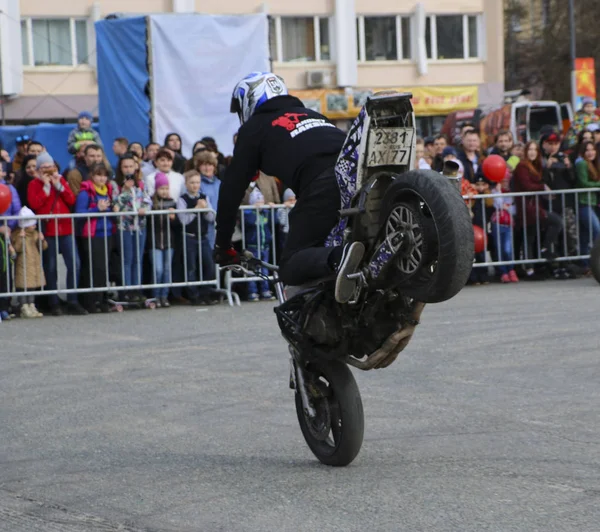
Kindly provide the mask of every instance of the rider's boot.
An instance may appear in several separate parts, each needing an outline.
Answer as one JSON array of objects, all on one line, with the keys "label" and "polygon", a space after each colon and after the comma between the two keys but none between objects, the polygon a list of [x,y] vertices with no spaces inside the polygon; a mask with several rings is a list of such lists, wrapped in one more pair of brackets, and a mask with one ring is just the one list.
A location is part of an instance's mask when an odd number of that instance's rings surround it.
[{"label": "rider's boot", "polygon": [[349,302],[356,290],[359,280],[356,278],[349,278],[350,274],[356,274],[365,253],[365,247],[360,241],[345,245],[339,262],[336,266],[337,275],[335,289],[335,298],[337,302],[343,304]]}]

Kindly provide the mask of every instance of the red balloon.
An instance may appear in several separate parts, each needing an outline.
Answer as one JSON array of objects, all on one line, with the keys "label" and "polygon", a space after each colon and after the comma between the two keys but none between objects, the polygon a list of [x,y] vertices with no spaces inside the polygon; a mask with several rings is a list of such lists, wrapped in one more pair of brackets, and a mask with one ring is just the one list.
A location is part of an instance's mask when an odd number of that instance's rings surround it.
[{"label": "red balloon", "polygon": [[499,183],[503,181],[505,177],[507,169],[507,165],[505,160],[499,155],[495,154],[489,156],[484,160],[483,165],[483,171],[484,175],[487,179],[496,183]]},{"label": "red balloon", "polygon": [[6,212],[9,208],[11,204],[12,200],[12,195],[10,189],[7,185],[0,184],[0,214]]},{"label": "red balloon", "polygon": [[485,233],[483,229],[479,226],[473,224],[474,236],[474,249],[475,253],[479,253],[484,252],[487,246],[487,238]]}]

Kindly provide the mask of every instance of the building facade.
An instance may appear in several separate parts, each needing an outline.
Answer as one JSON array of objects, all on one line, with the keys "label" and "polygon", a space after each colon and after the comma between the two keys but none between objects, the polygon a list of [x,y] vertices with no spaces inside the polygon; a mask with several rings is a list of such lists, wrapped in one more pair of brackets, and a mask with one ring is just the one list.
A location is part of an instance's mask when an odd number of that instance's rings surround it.
[{"label": "building facade", "polygon": [[0,41],[3,61],[2,70],[5,87],[11,87],[12,92],[5,91],[5,116],[9,123],[73,119],[82,108],[97,112],[94,22],[110,15],[124,16],[171,12],[214,14],[240,14],[266,12],[270,17],[270,50],[273,70],[284,78],[291,89],[306,102],[334,119],[351,119],[366,94],[378,89],[395,88],[413,93],[415,108],[425,134],[439,128],[444,115],[453,110],[501,103],[504,86],[504,38],[502,1],[494,0],[307,0],[298,3],[285,0],[101,0],[54,1],[37,0],[0,0],[7,7],[0,15]]}]

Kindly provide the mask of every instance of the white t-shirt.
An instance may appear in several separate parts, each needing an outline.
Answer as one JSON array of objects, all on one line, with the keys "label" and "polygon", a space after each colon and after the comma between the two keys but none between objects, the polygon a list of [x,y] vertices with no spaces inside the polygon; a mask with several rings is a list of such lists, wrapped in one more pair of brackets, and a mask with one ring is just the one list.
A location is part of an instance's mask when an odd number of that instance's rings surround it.
[{"label": "white t-shirt", "polygon": [[[183,175],[174,171],[170,171],[167,175],[169,186],[169,193],[171,198],[176,202],[186,190],[185,183],[185,179]],[[155,179],[158,172],[156,171],[144,178],[145,188],[149,197],[153,196],[155,192]]]}]

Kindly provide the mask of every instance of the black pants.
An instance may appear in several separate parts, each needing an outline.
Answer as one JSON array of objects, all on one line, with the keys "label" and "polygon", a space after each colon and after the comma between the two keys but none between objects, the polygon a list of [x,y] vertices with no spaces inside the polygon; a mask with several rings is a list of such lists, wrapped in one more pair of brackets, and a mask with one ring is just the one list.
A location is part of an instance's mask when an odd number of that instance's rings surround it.
[{"label": "black pants", "polygon": [[[107,236],[105,244],[105,237],[80,238],[78,247],[81,253],[80,257],[81,265],[80,281],[79,286],[82,288],[93,288],[107,287],[108,279],[109,262],[113,246],[113,236]],[[97,303],[101,303],[106,297],[106,291],[104,292],[97,292],[85,293],[81,295],[82,304],[87,308],[93,308]]]},{"label": "black pants", "polygon": [[554,212],[547,212],[546,231],[543,240],[543,247],[550,250],[553,244],[558,249],[558,239],[561,232],[563,223],[561,216]]},{"label": "black pants", "polygon": [[341,205],[340,193],[333,168],[327,170],[314,179],[299,195],[296,204],[289,214],[289,231],[280,261],[280,277],[286,285],[298,285],[330,275],[334,272],[329,264],[329,258],[333,249],[324,247],[326,238],[338,222]]}]

